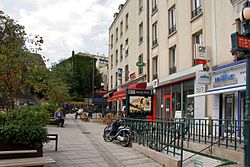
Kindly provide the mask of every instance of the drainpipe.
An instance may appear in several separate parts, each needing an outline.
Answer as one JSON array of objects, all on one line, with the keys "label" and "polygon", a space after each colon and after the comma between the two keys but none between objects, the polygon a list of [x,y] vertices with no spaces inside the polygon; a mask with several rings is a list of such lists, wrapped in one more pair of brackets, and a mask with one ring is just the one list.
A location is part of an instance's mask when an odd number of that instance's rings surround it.
[{"label": "drainpipe", "polygon": [[147,27],[146,25],[147,29],[146,31],[147,33],[147,38],[146,36],[147,40],[147,47],[146,45],[147,49],[146,47],[147,57],[147,82],[150,82],[150,45],[149,41],[150,43],[149,36],[149,16],[150,18],[149,13],[149,0],[145,1],[147,2],[146,17],[146,19],[147,25],[146,23]]}]

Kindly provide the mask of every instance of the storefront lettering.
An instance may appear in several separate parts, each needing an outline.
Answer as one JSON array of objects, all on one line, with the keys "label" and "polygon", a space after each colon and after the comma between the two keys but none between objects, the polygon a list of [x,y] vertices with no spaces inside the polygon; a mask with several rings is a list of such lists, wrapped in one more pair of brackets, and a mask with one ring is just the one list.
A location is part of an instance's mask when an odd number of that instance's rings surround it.
[{"label": "storefront lettering", "polygon": [[225,86],[228,85],[237,84],[238,82],[237,77],[236,79],[235,74],[224,73],[218,77],[214,78],[214,82],[213,87]]}]

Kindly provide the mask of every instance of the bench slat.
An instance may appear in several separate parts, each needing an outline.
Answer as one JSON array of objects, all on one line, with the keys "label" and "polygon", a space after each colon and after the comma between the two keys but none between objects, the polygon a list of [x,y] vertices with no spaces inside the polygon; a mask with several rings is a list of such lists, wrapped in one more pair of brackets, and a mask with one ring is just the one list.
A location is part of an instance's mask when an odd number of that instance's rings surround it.
[{"label": "bench slat", "polygon": [[13,154],[20,154],[33,153],[37,153],[37,150],[13,150],[9,151],[0,151],[0,155]]},{"label": "bench slat", "polygon": [[6,159],[0,160],[0,167],[12,167],[29,166],[34,166],[38,165],[53,164],[57,162],[50,157],[35,157],[33,158],[22,158],[10,159]]}]

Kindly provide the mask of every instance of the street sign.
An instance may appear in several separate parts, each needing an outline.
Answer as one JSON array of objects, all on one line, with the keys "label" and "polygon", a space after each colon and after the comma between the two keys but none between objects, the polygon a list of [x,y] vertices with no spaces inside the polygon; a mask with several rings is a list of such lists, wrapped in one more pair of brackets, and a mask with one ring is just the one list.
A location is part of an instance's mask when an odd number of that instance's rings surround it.
[{"label": "street sign", "polygon": [[238,51],[240,52],[249,51],[250,47],[250,37],[243,35],[238,34],[238,32],[231,34],[232,50],[233,53]]},{"label": "street sign", "polygon": [[144,62],[140,62],[140,61],[135,64],[139,67],[142,67],[146,64]]}]

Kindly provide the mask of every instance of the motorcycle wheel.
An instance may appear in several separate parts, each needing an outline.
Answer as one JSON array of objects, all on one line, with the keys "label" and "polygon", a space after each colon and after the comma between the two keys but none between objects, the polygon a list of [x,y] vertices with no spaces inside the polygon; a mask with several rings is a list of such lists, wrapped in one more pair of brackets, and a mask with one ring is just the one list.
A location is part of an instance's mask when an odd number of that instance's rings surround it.
[{"label": "motorcycle wheel", "polygon": [[110,142],[114,139],[112,139],[109,134],[110,132],[110,130],[105,130],[107,131],[104,131],[103,137],[106,142]]},{"label": "motorcycle wheel", "polygon": [[130,134],[127,132],[123,132],[122,137],[125,139],[122,141],[120,141],[120,144],[124,147],[128,146],[130,142],[131,138]]}]

